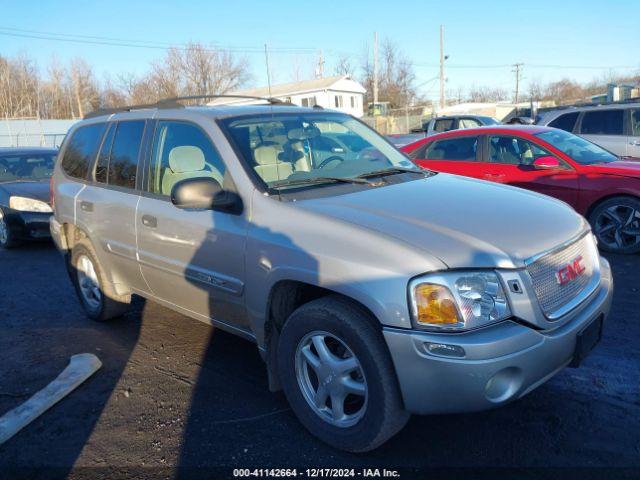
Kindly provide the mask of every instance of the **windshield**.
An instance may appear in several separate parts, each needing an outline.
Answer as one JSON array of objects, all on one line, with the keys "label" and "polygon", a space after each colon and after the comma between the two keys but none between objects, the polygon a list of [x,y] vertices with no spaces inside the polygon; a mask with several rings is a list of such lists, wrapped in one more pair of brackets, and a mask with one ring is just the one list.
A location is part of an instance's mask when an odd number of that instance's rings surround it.
[{"label": "windshield", "polygon": [[53,171],[56,155],[52,153],[26,153],[24,154],[18,154],[0,157],[0,182],[42,180],[49,179]]},{"label": "windshield", "polygon": [[278,113],[231,119],[223,121],[228,133],[246,161],[270,188],[285,188],[304,185],[321,185],[323,179],[330,181],[353,179],[386,170],[401,169],[421,170],[373,130],[352,117],[346,115],[330,113],[305,113],[300,114]]},{"label": "windshield", "polygon": [[584,165],[612,162],[618,160],[618,157],[601,147],[571,133],[561,130],[556,129],[534,134],[540,139],[550,144],[567,155],[573,160]]}]

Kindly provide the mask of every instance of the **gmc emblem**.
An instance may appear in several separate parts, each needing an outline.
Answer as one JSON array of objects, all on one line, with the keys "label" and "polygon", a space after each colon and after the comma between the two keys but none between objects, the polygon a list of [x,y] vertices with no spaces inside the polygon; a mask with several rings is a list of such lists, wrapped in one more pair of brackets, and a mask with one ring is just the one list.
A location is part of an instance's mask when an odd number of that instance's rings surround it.
[{"label": "gmc emblem", "polygon": [[585,272],[586,268],[584,264],[584,260],[582,256],[578,256],[571,262],[567,264],[560,269],[556,273],[556,280],[559,285],[564,285],[572,281]]}]

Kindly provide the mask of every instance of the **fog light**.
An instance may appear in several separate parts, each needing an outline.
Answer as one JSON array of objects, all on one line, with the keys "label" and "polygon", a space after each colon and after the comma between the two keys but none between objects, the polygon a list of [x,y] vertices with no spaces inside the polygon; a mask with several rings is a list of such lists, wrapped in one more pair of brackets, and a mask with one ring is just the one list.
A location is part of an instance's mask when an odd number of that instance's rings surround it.
[{"label": "fog light", "polygon": [[466,353],[464,349],[461,346],[439,343],[425,342],[425,347],[428,353],[439,356],[455,357],[459,358],[464,357]]}]

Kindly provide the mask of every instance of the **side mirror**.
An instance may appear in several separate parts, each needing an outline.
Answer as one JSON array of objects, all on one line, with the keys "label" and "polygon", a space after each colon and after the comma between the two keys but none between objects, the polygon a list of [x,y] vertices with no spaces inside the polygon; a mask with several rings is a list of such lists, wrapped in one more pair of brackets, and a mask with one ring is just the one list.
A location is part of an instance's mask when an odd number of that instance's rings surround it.
[{"label": "side mirror", "polygon": [[532,165],[537,169],[556,169],[560,168],[560,162],[553,156],[549,155],[547,156],[543,156],[538,158],[534,161]]},{"label": "side mirror", "polygon": [[177,207],[182,209],[211,210],[221,211],[234,214],[240,214],[243,208],[242,199],[234,192],[224,190],[218,181],[212,178],[206,177],[199,177],[182,180],[176,183],[173,187],[171,193],[171,201]]}]

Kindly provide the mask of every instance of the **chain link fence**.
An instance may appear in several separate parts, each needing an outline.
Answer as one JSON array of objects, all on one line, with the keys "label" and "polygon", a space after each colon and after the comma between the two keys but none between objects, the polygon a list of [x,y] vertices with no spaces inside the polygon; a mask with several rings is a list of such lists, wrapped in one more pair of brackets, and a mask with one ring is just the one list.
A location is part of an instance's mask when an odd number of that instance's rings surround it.
[{"label": "chain link fence", "polygon": [[366,116],[360,119],[383,135],[409,133],[413,129],[421,128],[423,123],[431,117],[431,106],[415,106],[396,109],[388,109],[384,115]]}]

